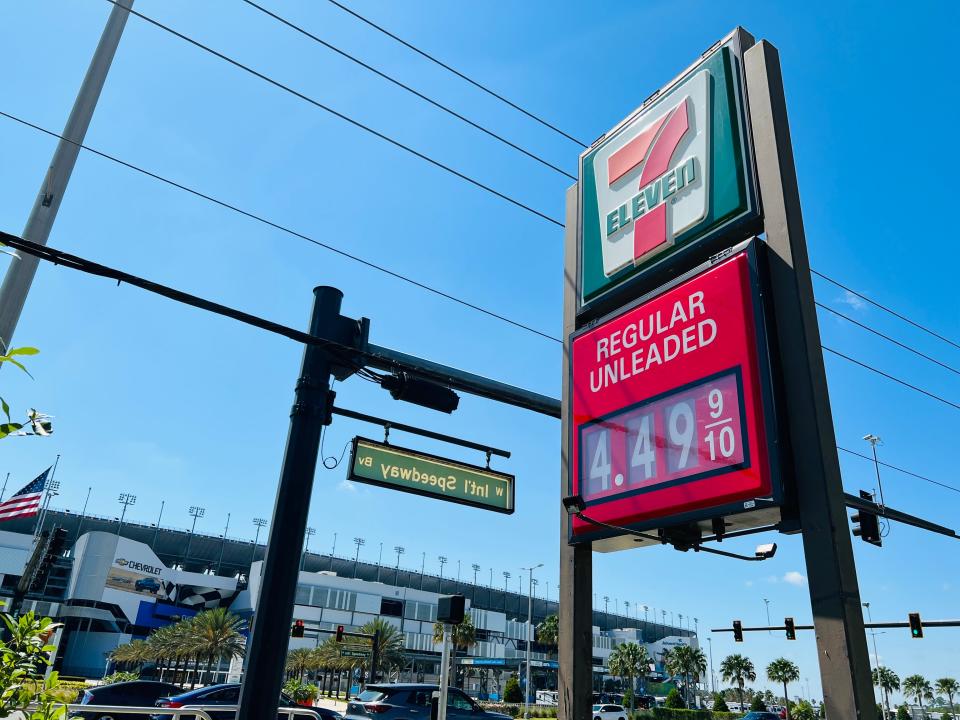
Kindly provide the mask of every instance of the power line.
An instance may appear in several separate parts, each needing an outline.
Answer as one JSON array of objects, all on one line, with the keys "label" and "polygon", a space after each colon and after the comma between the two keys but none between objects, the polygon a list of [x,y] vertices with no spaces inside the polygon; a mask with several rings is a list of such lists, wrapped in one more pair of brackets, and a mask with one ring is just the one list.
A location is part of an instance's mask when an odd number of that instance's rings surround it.
[{"label": "power line", "polygon": [[853,318],[818,301],[815,301],[815,305],[881,338],[897,346],[931,362],[956,374],[960,375],[960,370],[953,367],[919,351]]},{"label": "power line", "polygon": [[435,57],[431,55],[335,0],[328,0],[332,4],[420,55],[478,88],[567,139],[585,148],[589,146],[589,144],[577,139],[549,122],[520,106],[486,86],[471,78]]},{"label": "power line", "polygon": [[865,363],[824,345],[820,345],[823,350],[842,358],[850,362],[884,377],[890,380],[940,402],[956,409],[960,410],[960,405],[894,376]]},{"label": "power line", "polygon": [[[204,44],[136,10],[128,9],[129,13],[242,70],[265,82],[306,102],[413,155],[418,158],[543,219],[563,229],[564,223],[498,190],[375,129],[279,81],[256,70],[251,67]],[[105,0],[117,6],[117,0]]]},{"label": "power line", "polygon": [[836,280],[818,271],[811,268],[812,273],[851,294],[924,332],[960,350],[960,343],[954,341],[934,331],[896,311],[872,299],[861,293],[850,288]]},{"label": "power line", "polygon": [[302,27],[262,6],[252,0],[241,0],[250,6],[321,45],[414,95],[430,104],[532,159],[574,181],[578,178],[549,161],[494,132],[402,82],[326,41]]},{"label": "power line", "polygon": [[[881,461],[877,460],[878,464],[904,474],[944,488],[952,491],[960,493],[960,487],[954,486],[940,482],[900,467]],[[874,458],[840,446],[836,446],[838,450],[848,453],[873,463]]]},{"label": "power line", "polygon": [[467,301],[339,248],[271,220],[265,217],[168,178],[85,144],[77,143],[60,134],[14,115],[0,110],[0,115],[49,136],[70,142],[88,152],[214,204],[282,232],[320,247],[426,291],[554,342],[561,343],[561,339],[474,303]]}]

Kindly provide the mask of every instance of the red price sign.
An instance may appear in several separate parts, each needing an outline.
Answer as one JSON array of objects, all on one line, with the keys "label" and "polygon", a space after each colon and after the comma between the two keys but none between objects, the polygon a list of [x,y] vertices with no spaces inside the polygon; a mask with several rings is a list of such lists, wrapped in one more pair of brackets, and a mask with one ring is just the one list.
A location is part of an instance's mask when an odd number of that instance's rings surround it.
[{"label": "red price sign", "polygon": [[[647,301],[625,311],[574,337],[572,345],[573,402],[573,491],[584,499],[589,517],[610,524],[640,528],[658,527],[738,512],[754,507],[757,498],[775,495],[771,479],[765,406],[770,401],[761,366],[761,341],[750,256],[743,251]],[[574,535],[598,535],[595,526],[574,518]]]}]

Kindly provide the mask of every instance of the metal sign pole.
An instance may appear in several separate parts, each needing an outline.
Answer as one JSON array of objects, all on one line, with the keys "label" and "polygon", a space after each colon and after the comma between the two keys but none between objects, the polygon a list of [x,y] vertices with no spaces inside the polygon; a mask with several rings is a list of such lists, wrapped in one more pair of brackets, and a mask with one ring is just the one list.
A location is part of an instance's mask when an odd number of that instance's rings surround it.
[{"label": "metal sign pole", "polygon": [[[590,716],[592,697],[592,664],[589,660],[592,656],[592,550],[588,543],[568,545],[571,517],[561,507],[558,639],[558,720],[577,720]],[[573,185],[567,190],[566,207],[563,331],[566,339],[575,329],[577,249],[578,185]],[[562,373],[562,398],[560,495],[565,498],[571,491],[569,454],[568,415],[571,409],[570,350],[569,341],[565,340]]]},{"label": "metal sign pole", "polygon": [[852,546],[846,513],[815,307],[778,53],[773,46],[764,41],[745,51],[744,64],[767,244],[770,280],[775,318],[774,342],[778,347],[789,436],[784,446],[792,447],[797,496],[827,718],[864,718],[876,716],[869,659]]},{"label": "metal sign pole", "polygon": [[444,623],[443,628],[443,643],[442,652],[439,702],[437,715],[439,720],[446,720],[449,679],[451,632],[452,627],[449,623]]}]

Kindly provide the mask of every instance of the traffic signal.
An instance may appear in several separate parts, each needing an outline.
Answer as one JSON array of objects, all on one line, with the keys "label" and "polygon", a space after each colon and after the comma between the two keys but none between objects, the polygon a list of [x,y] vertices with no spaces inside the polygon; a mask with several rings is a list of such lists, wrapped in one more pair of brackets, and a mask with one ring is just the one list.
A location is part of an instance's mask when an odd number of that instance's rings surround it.
[{"label": "traffic signal", "polygon": [[304,624],[303,620],[297,619],[294,623],[291,629],[291,637],[300,638],[304,638]]},{"label": "traffic signal", "polygon": [[909,613],[909,624],[912,638],[918,639],[923,637],[923,628],[920,615],[919,613]]},{"label": "traffic signal", "polygon": [[734,638],[735,642],[743,642],[743,637],[742,622],[739,620],[733,620],[733,626]]},{"label": "traffic signal", "polygon": [[412,376],[407,373],[401,372],[395,375],[385,376],[380,381],[381,387],[389,391],[394,400],[401,400],[446,413],[451,413],[458,408],[459,396],[451,389],[439,384]]},{"label": "traffic signal", "polygon": [[796,640],[796,636],[795,623],[793,617],[787,617],[784,622],[785,624],[786,635],[786,639],[791,640]]},{"label": "traffic signal", "polygon": [[[859,537],[866,542],[874,545],[878,547],[882,546],[878,515],[874,512],[860,509],[857,513],[853,515],[851,519],[854,524],[853,535]],[[862,490],[859,492],[861,499],[873,502],[874,498],[873,494]]]},{"label": "traffic signal", "polygon": [[336,632],[336,642],[342,642],[344,637],[344,625],[338,625]]}]

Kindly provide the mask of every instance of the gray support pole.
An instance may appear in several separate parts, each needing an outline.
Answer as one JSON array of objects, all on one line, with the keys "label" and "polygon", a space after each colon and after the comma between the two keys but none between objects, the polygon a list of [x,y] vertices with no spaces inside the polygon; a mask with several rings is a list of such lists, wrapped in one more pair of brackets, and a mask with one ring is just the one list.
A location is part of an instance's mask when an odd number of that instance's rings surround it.
[{"label": "gray support pole", "polygon": [[[561,507],[560,546],[558,641],[558,720],[581,720],[590,716],[592,701],[592,549],[588,544],[568,545],[569,516]],[[568,427],[571,395],[569,376],[570,351],[568,338],[575,328],[575,295],[576,291],[578,192],[576,184],[567,190],[566,208],[563,331],[564,342],[562,372],[561,463],[560,497],[570,495]]]},{"label": "gray support pole", "polygon": [[816,313],[778,53],[770,43],[760,42],[744,54],[745,74],[755,146],[757,171],[764,216],[775,317],[775,340],[779,346],[790,447],[794,448],[793,461],[810,593],[827,718],[874,718],[875,710],[868,652],[851,540],[846,513]]},{"label": "gray support pole", "polygon": [[[63,131],[22,234],[22,238],[42,245],[46,244],[79,152],[121,37],[133,0],[117,0],[112,9]],[[32,255],[19,254],[10,263],[0,289],[0,349],[5,354],[8,350],[28,293],[40,260]]]},{"label": "gray support pole", "polygon": [[[305,347],[300,376],[296,386],[295,401],[291,412],[287,443],[271,522],[253,628],[247,652],[249,661],[243,678],[237,720],[263,720],[276,717],[288,647],[294,602],[322,429],[333,403],[330,391],[332,363],[328,352],[321,346],[312,344]],[[310,335],[348,343],[339,314],[343,295],[333,287],[314,288],[315,301],[310,326]]]}]

